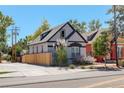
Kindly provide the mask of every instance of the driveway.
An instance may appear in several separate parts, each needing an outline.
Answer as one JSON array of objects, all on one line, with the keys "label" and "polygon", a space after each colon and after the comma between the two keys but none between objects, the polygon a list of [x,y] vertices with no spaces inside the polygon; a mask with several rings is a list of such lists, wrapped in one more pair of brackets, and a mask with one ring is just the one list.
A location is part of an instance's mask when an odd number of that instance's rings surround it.
[{"label": "driveway", "polygon": [[1,74],[0,73],[0,77],[24,77],[35,76],[50,75],[65,74],[78,72],[85,71],[90,71],[87,69],[66,69],[62,68],[61,70],[57,67],[50,67],[40,66],[28,64],[20,63],[3,63],[1,64],[0,65],[0,72],[3,71],[4,71],[9,73]]}]

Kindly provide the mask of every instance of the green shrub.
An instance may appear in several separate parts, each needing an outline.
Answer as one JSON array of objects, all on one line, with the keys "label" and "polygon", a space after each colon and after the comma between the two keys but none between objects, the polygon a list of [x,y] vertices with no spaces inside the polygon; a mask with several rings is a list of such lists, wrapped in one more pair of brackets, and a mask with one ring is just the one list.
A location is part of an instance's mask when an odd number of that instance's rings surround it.
[{"label": "green shrub", "polygon": [[123,67],[124,67],[124,60],[119,60],[119,65]]},{"label": "green shrub", "polygon": [[2,58],[2,60],[5,60],[10,61],[11,59],[11,55],[3,55]]},{"label": "green shrub", "polygon": [[7,57],[7,61],[10,61],[11,59],[11,55],[8,55]]},{"label": "green shrub", "polygon": [[122,67],[122,61],[120,60],[118,62],[120,67],[121,65]]},{"label": "green shrub", "polygon": [[91,66],[90,65],[89,69],[95,69],[95,67]]},{"label": "green shrub", "polygon": [[1,58],[4,60],[10,61],[11,59],[11,55],[8,55]]},{"label": "green shrub", "polygon": [[85,67],[83,66],[79,67],[82,69],[85,69]]},{"label": "green shrub", "polygon": [[60,66],[61,65],[62,66],[66,66],[68,61],[67,58],[67,52],[65,47],[59,46],[61,47],[57,48],[56,53],[56,64]]},{"label": "green shrub", "polygon": [[124,61],[122,61],[122,67],[124,67]]},{"label": "green shrub", "polygon": [[82,64],[83,65],[90,65],[93,64],[87,61],[83,61]]},{"label": "green shrub", "polygon": [[76,60],[73,60],[73,64],[76,65],[81,65],[81,62]]},{"label": "green shrub", "polygon": [[73,64],[76,65],[91,65],[94,64],[89,62],[89,61],[74,61]]},{"label": "green shrub", "polygon": [[75,69],[77,67],[73,64],[72,64],[70,65],[69,66],[70,69]]}]

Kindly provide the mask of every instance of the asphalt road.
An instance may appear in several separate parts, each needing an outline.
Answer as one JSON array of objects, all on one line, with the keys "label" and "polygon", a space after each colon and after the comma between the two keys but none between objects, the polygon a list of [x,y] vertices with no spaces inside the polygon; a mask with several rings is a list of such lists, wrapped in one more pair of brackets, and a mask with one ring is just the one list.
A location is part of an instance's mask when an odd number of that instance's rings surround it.
[{"label": "asphalt road", "polygon": [[83,79],[71,80],[63,81],[51,82],[43,83],[29,84],[25,85],[11,86],[12,89],[12,87],[15,88],[123,88],[124,86],[124,75],[116,75],[118,76],[113,76],[99,77],[93,78]]}]

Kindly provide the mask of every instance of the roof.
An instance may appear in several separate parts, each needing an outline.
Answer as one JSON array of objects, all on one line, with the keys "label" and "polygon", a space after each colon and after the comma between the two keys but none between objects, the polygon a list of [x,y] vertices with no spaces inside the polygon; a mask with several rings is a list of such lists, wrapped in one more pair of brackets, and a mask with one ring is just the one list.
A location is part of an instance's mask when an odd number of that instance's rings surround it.
[{"label": "roof", "polygon": [[47,35],[43,40],[42,38],[42,42],[46,42],[47,41],[58,31],[66,24],[62,24],[58,26],[53,28],[49,34],[50,35]]},{"label": "roof", "polygon": [[[51,39],[53,35],[54,35],[62,28],[67,24],[69,24],[72,28],[73,29],[76,31],[70,24],[71,23],[67,22],[66,23],[59,25],[53,28],[46,31],[45,31],[34,40],[28,43],[30,45],[40,43],[46,42],[50,39]],[[88,41],[84,38],[84,34],[83,36],[81,35],[80,34],[80,33],[78,33],[85,41],[86,42]]]},{"label": "roof", "polygon": [[[117,33],[117,38],[118,38],[117,42],[120,43],[122,43],[123,42],[124,44],[123,38],[119,37],[122,35],[119,33]],[[112,33],[112,34],[111,38],[112,36],[111,43],[114,43],[116,38],[115,37],[114,33]]]},{"label": "roof", "polygon": [[98,32],[99,31],[93,31],[89,33],[88,32],[87,39],[88,41],[92,41]]},{"label": "roof", "polygon": [[98,38],[103,31],[104,33],[104,30],[96,30],[98,31],[94,31],[87,33],[87,37],[88,43],[92,43],[96,40],[97,36]]},{"label": "roof", "polygon": [[86,36],[88,43],[92,43],[99,35],[97,34],[100,34],[100,31],[94,31],[85,33],[86,35]]},{"label": "roof", "polygon": [[119,42],[117,43],[124,43],[124,38],[120,38],[120,36],[117,41]]},{"label": "roof", "polygon": [[[91,43],[95,41],[97,37],[99,37],[102,32],[104,32],[104,30],[100,30],[102,31],[93,31],[89,33],[87,33],[88,44],[89,43]],[[118,37],[117,42],[120,43],[124,43],[124,38],[118,36],[120,36],[120,33],[117,34]],[[115,38],[115,36],[114,38],[113,33],[112,33],[108,36],[111,36],[109,38],[112,44],[113,42],[114,44]]]},{"label": "roof", "polygon": [[93,40],[96,35],[98,31],[94,31],[90,32],[85,32],[80,34],[86,39],[84,40],[88,40],[86,41],[89,42]]},{"label": "roof", "polygon": [[[120,37],[118,37],[117,42],[118,43],[124,43],[124,38]],[[115,39],[114,37],[111,42],[112,43],[114,43]]]},{"label": "roof", "polygon": [[87,42],[88,41],[87,36],[88,36],[87,33],[80,33],[84,38]]}]

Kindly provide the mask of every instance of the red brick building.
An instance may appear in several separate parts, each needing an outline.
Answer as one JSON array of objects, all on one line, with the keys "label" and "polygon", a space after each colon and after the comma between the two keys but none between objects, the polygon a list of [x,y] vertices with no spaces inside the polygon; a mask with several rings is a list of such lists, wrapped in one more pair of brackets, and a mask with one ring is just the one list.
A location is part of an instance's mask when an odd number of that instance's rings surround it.
[{"label": "red brick building", "polygon": [[[118,40],[117,48],[118,46],[118,58],[120,59],[124,59],[124,38],[118,38],[117,42]],[[111,60],[115,60],[116,58],[115,48],[115,44],[113,42],[111,45],[111,51],[110,56],[111,54]]]},{"label": "red brick building", "polygon": [[[87,34],[87,38],[88,42],[86,47],[86,51],[87,55],[92,55],[93,53],[93,46],[92,45],[94,41],[95,41],[97,37],[99,37],[102,31],[94,31],[92,32]],[[120,38],[120,36],[117,41],[118,43],[117,48],[118,46],[118,58],[120,59],[124,59],[124,38]],[[111,42],[111,50],[109,55],[108,53],[108,59],[113,60],[115,60],[116,59],[115,46],[114,42]],[[103,58],[99,56],[100,57],[95,57],[97,62],[103,62]]]}]

